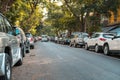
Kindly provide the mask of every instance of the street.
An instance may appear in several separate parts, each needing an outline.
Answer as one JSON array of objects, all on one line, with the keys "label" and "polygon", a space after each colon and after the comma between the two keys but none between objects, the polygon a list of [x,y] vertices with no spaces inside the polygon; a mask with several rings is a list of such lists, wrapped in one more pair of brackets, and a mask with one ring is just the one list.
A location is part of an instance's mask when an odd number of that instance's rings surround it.
[{"label": "street", "polygon": [[50,42],[36,42],[35,45],[35,49],[32,49],[30,53],[28,54],[26,54],[26,56],[23,61],[23,65],[21,66],[17,66],[13,67],[13,69],[12,80],[120,80],[120,59],[118,58],[108,56],[98,53],[93,52],[95,51],[87,51],[83,48],[78,48],[70,47],[66,45],[62,45]]}]

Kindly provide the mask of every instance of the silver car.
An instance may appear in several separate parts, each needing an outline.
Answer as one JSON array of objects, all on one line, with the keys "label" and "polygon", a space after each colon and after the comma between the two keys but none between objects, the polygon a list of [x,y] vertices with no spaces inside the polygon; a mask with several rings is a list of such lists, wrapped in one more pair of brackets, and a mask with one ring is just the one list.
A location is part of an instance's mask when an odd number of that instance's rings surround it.
[{"label": "silver car", "polygon": [[74,35],[72,39],[71,37],[70,46],[78,47],[77,46],[83,47],[85,44],[85,42],[88,38],[88,34],[84,32],[80,32],[75,34]]},{"label": "silver car", "polygon": [[21,49],[19,41],[16,37],[18,34],[15,30],[11,25],[7,19],[1,14],[0,15],[0,80],[11,80],[12,72],[12,68],[15,64],[20,65],[22,65],[23,58],[22,56]]}]

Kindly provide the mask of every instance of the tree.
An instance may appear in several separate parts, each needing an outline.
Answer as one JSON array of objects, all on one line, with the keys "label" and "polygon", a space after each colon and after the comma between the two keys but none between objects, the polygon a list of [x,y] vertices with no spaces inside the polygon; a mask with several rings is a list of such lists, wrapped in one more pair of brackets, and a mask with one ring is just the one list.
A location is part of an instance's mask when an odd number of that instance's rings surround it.
[{"label": "tree", "polygon": [[[13,25],[15,25],[19,26],[24,29],[25,32],[32,32],[34,34],[36,33],[36,29],[35,31],[36,25],[37,27],[40,23],[42,18],[42,15],[40,11],[40,3],[42,3],[42,0],[26,0],[28,1],[24,0],[4,0],[6,1],[0,2],[2,5],[0,8],[1,11],[5,9],[7,9],[7,10],[3,12]],[[11,6],[8,8],[5,7],[4,9],[4,6]],[[6,5],[7,4],[9,5]]]},{"label": "tree", "polygon": [[[100,20],[101,22],[100,18],[101,14],[106,16],[110,16],[110,11],[114,12],[115,13],[116,13],[119,6],[120,2],[119,0],[64,0],[64,2],[66,5],[69,11],[72,13],[74,17],[78,18],[78,20],[80,23],[80,27],[81,31],[85,31],[86,27],[85,29],[86,25],[84,24],[86,24],[86,20],[90,20],[89,21],[93,20],[92,21],[92,23],[94,22],[96,27],[100,26]],[[92,20],[90,15],[89,15],[92,11],[93,13],[92,17],[93,16],[95,18],[97,19],[93,19]]]},{"label": "tree", "polygon": [[0,12],[4,14],[8,11],[9,11],[9,10],[14,2],[16,1],[13,0],[0,0]]}]

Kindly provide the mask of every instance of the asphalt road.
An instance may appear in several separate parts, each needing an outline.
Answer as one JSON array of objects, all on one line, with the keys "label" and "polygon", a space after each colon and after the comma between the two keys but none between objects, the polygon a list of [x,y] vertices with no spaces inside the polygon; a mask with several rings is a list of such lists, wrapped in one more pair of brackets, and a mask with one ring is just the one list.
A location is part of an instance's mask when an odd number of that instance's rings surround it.
[{"label": "asphalt road", "polygon": [[35,49],[31,50],[31,53],[26,55],[25,59],[24,57],[24,62],[22,66],[13,68],[13,80],[120,80],[120,59],[109,56],[106,56],[102,54],[96,53],[95,53],[92,51],[87,51],[81,48],[75,48],[64,45],[57,44],[50,42],[39,42],[35,43]]}]

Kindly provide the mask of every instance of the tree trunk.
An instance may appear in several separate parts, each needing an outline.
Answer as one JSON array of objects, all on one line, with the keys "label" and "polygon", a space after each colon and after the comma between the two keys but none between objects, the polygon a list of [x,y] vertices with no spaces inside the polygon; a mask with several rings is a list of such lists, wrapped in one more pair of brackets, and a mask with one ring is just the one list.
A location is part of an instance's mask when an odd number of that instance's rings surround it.
[{"label": "tree trunk", "polygon": [[85,30],[85,22],[83,16],[83,14],[81,17],[77,17],[77,19],[78,25],[80,29],[79,30],[80,32],[84,32]]}]

